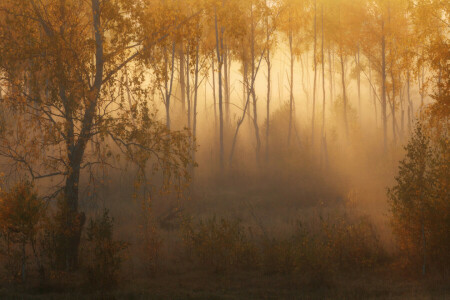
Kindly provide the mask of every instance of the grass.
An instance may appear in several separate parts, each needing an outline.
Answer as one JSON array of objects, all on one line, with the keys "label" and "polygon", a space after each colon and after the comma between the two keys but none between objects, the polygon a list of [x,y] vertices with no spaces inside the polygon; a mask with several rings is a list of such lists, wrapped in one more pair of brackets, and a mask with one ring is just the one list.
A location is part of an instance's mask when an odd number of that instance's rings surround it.
[{"label": "grass", "polygon": [[191,271],[183,274],[162,274],[156,278],[125,282],[121,287],[114,291],[104,292],[84,292],[40,293],[36,291],[15,289],[15,292],[6,288],[0,289],[0,298],[7,299],[445,299],[450,297],[450,286],[435,279],[418,280],[414,279],[400,279],[392,274],[382,274],[354,277],[343,276],[335,280],[332,286],[317,288],[307,284],[307,278],[293,280],[292,277],[280,275],[274,276],[267,276],[252,272],[243,272],[220,275],[211,275],[211,273],[198,271]]}]

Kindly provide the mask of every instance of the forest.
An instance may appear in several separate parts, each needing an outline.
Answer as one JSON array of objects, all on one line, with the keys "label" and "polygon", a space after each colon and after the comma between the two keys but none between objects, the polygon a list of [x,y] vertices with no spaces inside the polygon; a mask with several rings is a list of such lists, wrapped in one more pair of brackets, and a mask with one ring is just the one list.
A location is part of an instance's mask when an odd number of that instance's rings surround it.
[{"label": "forest", "polygon": [[450,107],[450,2],[443,0],[0,0],[0,299],[444,299],[450,296],[450,155],[448,138]]}]

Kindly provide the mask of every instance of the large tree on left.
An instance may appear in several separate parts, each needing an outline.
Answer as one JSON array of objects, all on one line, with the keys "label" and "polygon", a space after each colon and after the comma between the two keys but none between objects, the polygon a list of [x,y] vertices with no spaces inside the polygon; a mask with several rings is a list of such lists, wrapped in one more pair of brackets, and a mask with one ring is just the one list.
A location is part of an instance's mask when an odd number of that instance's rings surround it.
[{"label": "large tree on left", "polygon": [[[150,108],[146,91],[142,86],[146,82],[141,62],[151,47],[163,39],[171,28],[148,28],[149,24],[145,24],[146,1],[112,0],[2,0],[0,6],[0,86],[2,90],[1,108],[3,117],[0,138],[0,155],[7,158],[11,172],[20,176],[26,174],[32,180],[52,179],[53,192],[61,194],[65,214],[60,226],[65,234],[60,262],[61,267],[71,270],[76,269],[81,231],[84,221],[84,215],[79,209],[79,194],[80,178],[84,170],[91,170],[96,166],[113,165],[120,154],[137,162],[142,169],[149,169],[145,162],[152,161],[153,170],[158,169],[166,178],[165,183],[176,182],[181,185],[188,179],[187,167],[191,162],[189,140],[186,133],[169,131]],[[133,103],[124,99],[131,90]]]}]

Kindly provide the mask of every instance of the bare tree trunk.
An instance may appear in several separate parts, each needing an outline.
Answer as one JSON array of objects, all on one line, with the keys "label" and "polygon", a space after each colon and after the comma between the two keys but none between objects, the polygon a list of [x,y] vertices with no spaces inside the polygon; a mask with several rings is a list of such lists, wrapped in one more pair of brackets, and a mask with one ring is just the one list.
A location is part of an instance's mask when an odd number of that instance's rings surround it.
[{"label": "bare tree trunk", "polygon": [[[221,36],[219,39],[219,33],[217,16],[217,12],[215,7],[215,24],[216,46],[216,50],[218,63],[218,67],[219,97],[219,133],[220,151],[219,162],[221,171],[225,170],[224,169],[224,151],[223,130],[223,112],[222,89],[222,65],[221,46],[223,45]],[[223,34],[223,29],[221,29],[221,34]]]},{"label": "bare tree trunk", "polygon": [[317,20],[316,9],[316,0],[314,0],[314,46],[313,51],[314,51],[313,55],[314,63],[313,61],[314,69],[314,75],[313,92],[312,113],[312,129],[311,142],[312,146],[314,145],[315,117],[315,112],[316,92],[316,88],[317,70],[316,47],[317,49],[317,25],[316,18]]},{"label": "bare tree trunk", "polygon": [[325,81],[325,71],[324,50],[324,22],[323,9],[323,5],[322,3],[321,10],[321,33],[322,37],[321,49],[322,71],[322,90],[323,94],[322,115],[322,119],[321,140],[321,152],[320,160],[322,163],[322,158],[325,153],[324,151],[325,147],[325,116],[326,102]]},{"label": "bare tree trunk", "polygon": [[294,100],[293,91],[294,69],[294,63],[293,42],[293,33],[291,27],[291,17],[289,13],[289,38],[290,60],[290,83],[289,81],[290,89],[289,110],[289,118],[288,139],[288,146],[290,146],[292,132],[293,120],[293,104]]},{"label": "bare tree trunk", "polygon": [[[257,73],[258,73],[260,66],[262,60],[264,56],[264,51],[260,56],[258,64],[254,72],[252,72],[253,76],[250,80],[250,84],[248,84],[248,80],[246,74],[245,76],[246,71],[246,67],[244,67],[243,79],[244,83],[247,87],[243,90],[246,90],[247,94],[246,95],[246,99],[244,98],[245,103],[244,104],[244,108],[242,112],[242,116],[238,119],[237,124],[237,125],[233,139],[229,159],[229,165],[232,165],[232,162],[234,154],[235,148],[237,142],[237,138],[239,130],[244,120],[247,113],[248,108],[250,104],[250,99],[251,97],[255,97],[254,92],[254,85]],[[244,66],[246,65],[244,60],[243,59]]]},{"label": "bare tree trunk", "polygon": [[423,108],[424,102],[424,90],[423,92],[424,86],[424,66],[422,66],[420,75],[419,76],[419,91],[421,99],[421,109]]},{"label": "bare tree trunk", "polygon": [[308,76],[309,75],[308,71],[306,76],[305,75],[305,70],[302,55],[300,55],[299,58],[300,58],[301,70],[302,74],[301,75],[301,82],[302,88],[306,98],[306,110],[309,111],[309,86],[306,85],[305,81],[305,77]]},{"label": "bare tree trunk", "polygon": [[186,59],[186,89],[187,109],[187,127],[190,129],[192,129],[191,124],[191,106],[192,108],[191,101],[191,96],[190,69],[190,55],[189,57],[190,49],[190,45],[188,45],[188,49]]},{"label": "bare tree trunk", "polygon": [[369,78],[368,78],[370,86],[372,87],[370,90],[370,95],[372,99],[374,107],[375,117],[375,123],[377,129],[378,127],[378,119],[377,106],[376,97],[377,97],[376,93],[372,84],[372,70],[370,62],[369,63]]},{"label": "bare tree trunk", "polygon": [[[194,85],[193,114],[193,134],[194,140],[196,139],[197,135],[197,108],[198,90],[199,86],[198,82],[199,72],[199,45],[200,41],[198,39],[196,47],[196,59],[195,66],[194,81]],[[195,156],[195,151],[194,154]]]},{"label": "bare tree trunk", "polygon": [[341,49],[340,53],[341,73],[342,84],[343,100],[343,114],[345,130],[346,137],[348,140],[349,132],[348,122],[347,111],[347,97],[346,93],[345,76],[345,71],[343,54]]},{"label": "bare tree trunk", "polygon": [[224,85],[223,85],[225,97],[225,121],[228,127],[229,124],[230,118],[230,103],[229,82],[229,67],[228,69],[229,63],[229,58],[227,45],[225,43],[223,50],[223,54],[222,52],[223,58],[224,78]]},{"label": "bare tree trunk", "polygon": [[217,105],[216,92],[215,75],[214,58],[212,58],[212,68],[211,66],[212,72],[212,86],[213,92],[214,110],[214,120],[215,130],[217,127]]},{"label": "bare tree trunk", "polygon": [[356,59],[357,77],[357,83],[358,97],[358,101],[359,119],[361,125],[362,118],[361,101],[361,87],[360,68],[360,49],[358,45]]},{"label": "bare tree trunk", "polygon": [[391,67],[391,71],[392,89],[392,98],[391,107],[392,121],[393,139],[393,144],[396,145],[397,138],[396,127],[396,116],[395,111],[396,113],[395,101],[396,97],[395,80],[393,73],[392,66]]},{"label": "bare tree trunk", "polygon": [[271,70],[270,47],[269,42],[270,44],[270,40],[269,21],[267,16],[266,19],[266,38],[267,48],[266,52],[267,72],[267,87],[266,108],[266,146],[265,157],[266,163],[268,162],[269,158],[269,144],[270,122],[270,105],[271,83]]},{"label": "bare tree trunk", "polygon": [[407,91],[408,109],[408,132],[411,133],[412,127],[412,117],[414,113],[412,104],[410,96],[410,73],[408,69],[407,78]]},{"label": "bare tree trunk", "polygon": [[[400,84],[399,95],[400,104],[401,114],[401,125],[400,138],[403,139],[404,135],[404,112],[405,114],[404,107],[404,86],[403,88]],[[401,80],[400,75],[399,74],[398,79],[399,77],[399,84]]]},{"label": "bare tree trunk", "polygon": [[330,103],[333,103],[333,87],[332,89],[333,83],[332,67],[331,52],[331,45],[328,50],[328,54],[329,68],[329,74],[330,82],[329,80],[330,96]]},{"label": "bare tree trunk", "polygon": [[[253,84],[251,91],[253,102],[253,123],[255,132],[256,144],[256,161],[259,166],[260,160],[260,151],[261,145],[259,127],[258,123],[257,102],[257,98],[255,92]],[[255,46],[254,42],[255,38],[255,32],[253,14],[253,4],[251,7],[251,38],[250,36],[251,42],[251,70],[252,82],[256,78],[255,53]]]},{"label": "bare tree trunk", "polygon": [[170,76],[165,82],[165,97],[166,119],[166,125],[169,130],[171,126],[170,111],[170,107],[172,92],[174,76],[175,70],[174,71],[175,55],[175,41],[172,46],[171,59],[171,64],[170,69],[171,70],[167,70],[168,64],[168,59],[166,56],[166,71],[168,72],[170,71]]},{"label": "bare tree trunk", "polygon": [[185,56],[183,46],[181,43],[181,47],[179,55],[179,64],[180,68],[179,73],[180,86],[181,90],[182,113],[186,113],[186,106],[185,108],[186,103],[185,92],[186,94],[185,74]]},{"label": "bare tree trunk", "polygon": [[386,104],[386,71],[385,50],[385,41],[384,24],[384,20],[382,20],[381,25],[382,34],[381,39],[381,53],[382,61],[381,68],[382,90],[382,111],[383,133],[383,139],[384,151],[387,152],[387,125]]}]

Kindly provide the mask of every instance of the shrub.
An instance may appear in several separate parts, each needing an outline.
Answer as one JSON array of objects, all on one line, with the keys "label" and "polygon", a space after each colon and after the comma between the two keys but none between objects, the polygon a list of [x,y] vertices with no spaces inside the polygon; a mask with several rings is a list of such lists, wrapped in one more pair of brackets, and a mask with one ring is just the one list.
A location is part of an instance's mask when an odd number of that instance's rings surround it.
[{"label": "shrub", "polygon": [[40,261],[36,249],[36,238],[38,233],[40,220],[45,213],[45,207],[44,203],[38,196],[32,183],[28,182],[20,182],[14,186],[7,192],[1,192],[0,197],[0,234],[5,245],[5,251],[2,251],[6,258],[6,266],[8,273],[12,275],[14,279],[20,279],[24,282],[26,281],[27,265],[29,257],[29,250],[26,249],[30,247],[37,261],[39,268],[41,268]]},{"label": "shrub", "polygon": [[116,241],[113,239],[114,219],[109,216],[108,210],[105,210],[101,216],[90,220],[86,233],[87,237],[86,241],[85,256],[86,260],[84,262],[86,266],[88,285],[93,288],[104,289],[110,288],[116,286],[118,283],[119,270],[124,259],[124,252],[127,248],[128,244],[122,241]]},{"label": "shrub", "polygon": [[159,266],[159,261],[161,257],[161,252],[162,240],[158,231],[156,223],[154,219],[153,213],[150,200],[142,201],[142,223],[140,227],[142,244],[141,248],[142,252],[142,260],[146,273],[151,276],[155,275]]},{"label": "shrub", "polygon": [[239,220],[232,220],[222,219],[218,220],[214,217],[205,221],[201,221],[195,225],[189,220],[184,226],[184,242],[193,258],[203,266],[215,272],[222,272],[232,269],[248,269],[256,266],[258,259],[258,252],[255,243],[250,240],[250,231],[245,229]]},{"label": "shrub", "polygon": [[370,269],[383,258],[384,253],[373,226],[367,217],[351,218],[346,215],[327,217],[327,219],[320,217],[319,222],[304,223],[298,222],[295,230],[289,238],[283,239],[265,239],[262,245],[262,269],[267,274],[281,273],[279,274],[307,275],[312,285],[328,285],[336,272],[340,270],[347,272],[351,270],[358,271]]}]

